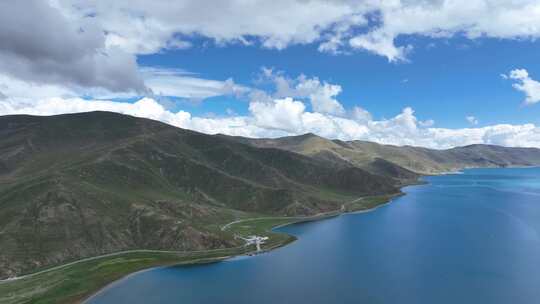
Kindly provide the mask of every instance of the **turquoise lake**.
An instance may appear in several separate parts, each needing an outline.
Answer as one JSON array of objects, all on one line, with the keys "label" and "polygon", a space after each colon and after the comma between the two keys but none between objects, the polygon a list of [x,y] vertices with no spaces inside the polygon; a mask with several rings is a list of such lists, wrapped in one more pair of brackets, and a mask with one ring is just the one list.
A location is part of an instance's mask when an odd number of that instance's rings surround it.
[{"label": "turquoise lake", "polygon": [[298,241],[272,252],[252,257],[240,257],[223,262],[200,266],[156,268],[135,274],[117,282],[88,301],[92,304],[135,303],[155,304],[182,303],[424,303],[514,303],[540,303],[540,168],[511,168],[505,169],[471,169],[459,174],[423,178],[429,184],[404,188],[406,195],[371,212],[345,215],[321,221],[291,225],[278,230],[298,236]]}]

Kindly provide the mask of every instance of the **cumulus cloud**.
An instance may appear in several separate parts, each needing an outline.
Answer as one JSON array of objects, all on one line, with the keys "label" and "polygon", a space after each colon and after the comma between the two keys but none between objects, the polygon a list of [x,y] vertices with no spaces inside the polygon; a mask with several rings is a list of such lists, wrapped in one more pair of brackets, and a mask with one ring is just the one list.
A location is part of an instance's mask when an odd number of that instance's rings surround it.
[{"label": "cumulus cloud", "polygon": [[[99,110],[115,112],[158,120],[175,126],[212,134],[220,133],[232,135],[254,137],[274,137],[303,134],[311,132],[328,138],[346,140],[367,140],[386,144],[424,146],[434,148],[446,148],[477,143],[496,144],[510,146],[527,146],[540,147],[540,129],[533,124],[515,125],[495,125],[478,128],[450,129],[434,127],[434,120],[419,120],[412,108],[407,107],[390,119],[375,119],[369,111],[357,105],[347,112],[335,97],[341,90],[340,86],[302,75],[295,78],[288,77],[283,73],[267,69],[263,69],[261,82],[270,81],[274,88],[272,93],[257,89],[248,88],[235,84],[232,80],[222,81],[198,79],[195,74],[183,70],[147,68],[140,71],[154,91],[162,95],[180,95],[193,98],[206,97],[222,94],[239,94],[248,99],[248,112],[244,115],[239,115],[230,110],[226,116],[199,117],[185,111],[172,111],[155,99],[147,97],[132,103],[113,100],[96,100],[79,98],[79,92],[51,84],[41,85],[26,82],[0,74],[0,89],[6,97],[0,101],[0,115],[17,114],[51,115]],[[525,70],[516,70],[507,78],[521,80],[529,78]],[[338,110],[329,110],[321,105],[326,98],[335,101]],[[478,123],[478,119],[472,116],[465,117],[473,126]],[[185,84],[192,82],[191,86]]]},{"label": "cumulus cloud", "polygon": [[433,119],[429,119],[424,121],[419,121],[419,125],[423,127],[432,127],[435,123],[435,121]]},{"label": "cumulus cloud", "polygon": [[135,56],[127,53],[119,48],[105,48],[104,29],[90,18],[83,18],[71,19],[64,15],[46,1],[32,0],[28,1],[0,1],[0,71],[26,81],[37,83],[60,84],[64,86],[87,87],[101,87],[113,91],[130,91],[145,92],[143,80],[138,76]]},{"label": "cumulus cloud", "polygon": [[155,100],[150,98],[143,98],[133,103],[98,100],[87,100],[79,98],[61,98],[57,97],[22,103],[13,101],[9,99],[0,101],[0,115],[20,114],[48,115],[99,110],[117,112],[161,121],[175,126],[212,134],[218,133],[241,136],[256,137],[273,137],[304,134],[310,132],[329,138],[335,138],[343,140],[368,140],[385,144],[421,146],[440,149],[479,143],[509,146],[540,147],[540,128],[532,124],[514,125],[502,124],[476,128],[451,129],[428,127],[416,118],[413,109],[406,108],[390,119],[375,120],[364,110],[357,110],[359,116],[348,118],[308,111],[302,102],[291,98],[276,99],[270,102],[250,102],[249,114],[241,116],[236,115],[221,117],[199,117],[185,111],[171,112]]},{"label": "cumulus cloud", "polygon": [[55,97],[75,97],[79,95],[75,90],[67,88],[65,86],[53,84],[37,84],[32,82],[28,82],[0,73],[0,89],[4,95],[4,99],[10,99],[19,103],[23,103],[39,99]]},{"label": "cumulus cloud", "polygon": [[250,103],[249,110],[253,116],[254,120],[253,121],[256,126],[269,129],[275,129],[284,131],[290,133],[302,128],[302,116],[305,111],[305,107],[303,103],[298,101],[295,101],[291,98],[287,98],[283,99],[279,99],[275,100],[271,103],[260,102],[256,101]]},{"label": "cumulus cloud", "polygon": [[64,9],[80,15],[94,14],[99,21],[110,33],[107,38],[110,45],[116,45],[129,50],[134,53],[155,53],[165,46],[172,39],[182,42],[182,35],[187,39],[195,34],[210,38],[219,43],[239,42],[250,45],[250,40],[255,39],[264,47],[282,49],[291,44],[301,44],[314,42],[320,38],[322,32],[337,23],[355,23],[360,22],[354,15],[354,6],[346,2],[322,1],[289,1],[285,0],[271,1],[202,1],[188,0],[171,2],[167,1],[130,1],[126,0],[112,1],[96,1],[69,0],[61,2]]},{"label": "cumulus cloud", "polygon": [[[192,47],[198,38],[214,41],[218,46],[234,43],[280,49],[297,44],[317,44],[320,51],[336,54],[358,49],[384,56],[390,61],[404,61],[415,46],[401,43],[399,38],[414,35],[426,36],[434,39],[459,35],[471,39],[490,37],[505,39],[537,39],[540,35],[540,3],[535,0],[504,1],[490,0],[425,1],[421,0],[399,1],[328,1],[324,0],[298,1],[279,0],[275,1],[201,1],[197,0],[169,1],[106,1],[61,0],[49,1],[34,0],[24,1],[7,0],[0,3],[0,72],[22,80],[40,84],[61,85],[79,90],[83,88],[103,89],[115,92],[128,92],[147,93],[148,89],[137,65],[137,55],[154,54],[167,49],[183,49]],[[339,88],[313,81],[312,85],[321,86],[326,90],[313,98],[314,106],[327,113],[339,114],[342,110],[334,97]],[[525,102],[533,103],[539,98],[532,94]],[[523,84],[517,89],[528,90],[527,84]]]},{"label": "cumulus cloud", "polygon": [[354,48],[358,48],[366,50],[383,56],[387,58],[390,62],[399,61],[405,61],[407,53],[412,50],[412,45],[402,46],[395,46],[394,42],[395,36],[394,34],[390,34],[380,30],[376,30],[369,33],[361,35],[355,37],[350,39],[349,44]]},{"label": "cumulus cloud", "polygon": [[540,82],[535,80],[530,77],[528,71],[525,69],[514,69],[507,75],[503,74],[502,77],[506,79],[511,79],[516,81],[512,86],[517,90],[523,92],[526,97],[524,103],[528,105],[535,104],[540,102]]},{"label": "cumulus cloud", "polygon": [[311,103],[312,107],[315,112],[339,115],[344,114],[344,109],[340,102],[335,99],[336,96],[340,94],[342,90],[341,86],[324,82],[322,84],[317,78],[309,79],[302,78],[296,86],[296,89],[300,96],[307,96]]},{"label": "cumulus cloud", "polygon": [[486,0],[426,1],[422,0],[394,1],[369,0],[363,1],[327,1],[323,0],[301,1],[278,0],[274,1],[205,1],[187,0],[171,2],[167,1],[131,1],[125,0],[109,1],[57,0],[54,7],[72,20],[90,19],[106,32],[104,44],[108,48],[117,47],[130,54],[153,54],[165,48],[188,48],[192,46],[191,38],[195,36],[209,38],[221,45],[229,43],[258,44],[264,47],[282,49],[294,44],[317,43],[320,51],[338,53],[348,47],[366,50],[385,57],[392,61],[404,60],[408,52],[413,48],[409,45],[397,45],[396,41],[400,36],[420,35],[432,38],[446,38],[458,35],[471,39],[481,37],[534,39],[540,37],[540,3],[535,0],[506,1]]},{"label": "cumulus cloud", "polygon": [[322,82],[316,77],[310,78],[304,75],[301,75],[294,79],[287,77],[284,73],[279,71],[275,72],[273,69],[263,68],[262,71],[263,80],[269,80],[276,86],[276,91],[272,97],[281,98],[289,97],[296,98],[308,99],[314,112],[337,115],[341,115],[345,114],[345,110],[342,104],[335,98],[343,91],[340,85]]},{"label": "cumulus cloud", "polygon": [[386,57],[390,61],[398,61],[404,59],[407,52],[412,48],[408,45],[396,45],[395,40],[401,36],[419,35],[435,39],[452,37],[457,35],[471,39],[486,37],[505,39],[537,39],[540,35],[540,3],[535,0],[503,1],[495,0],[481,0],[433,1],[413,0],[411,1],[368,1],[364,8],[378,16],[375,28],[370,28],[367,32],[354,36],[350,41],[350,45],[354,48],[361,48]]},{"label": "cumulus cloud", "polygon": [[355,106],[352,110],[351,117],[356,121],[360,123],[364,124],[372,120],[372,116],[371,113],[361,107],[357,106]]},{"label": "cumulus cloud", "polygon": [[467,121],[468,122],[472,125],[477,125],[479,124],[479,120],[474,116],[466,116],[465,118]]}]

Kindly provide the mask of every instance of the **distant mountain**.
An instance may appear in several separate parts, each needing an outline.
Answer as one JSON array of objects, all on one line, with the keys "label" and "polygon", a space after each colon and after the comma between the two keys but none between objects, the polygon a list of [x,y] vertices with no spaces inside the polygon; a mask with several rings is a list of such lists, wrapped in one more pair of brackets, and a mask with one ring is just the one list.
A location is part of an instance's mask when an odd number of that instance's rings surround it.
[{"label": "distant mountain", "polygon": [[355,166],[346,166],[280,149],[255,147],[227,137],[207,135],[177,128],[155,121],[106,112],[88,113],[41,117],[19,115],[0,117],[0,278],[73,259],[129,249],[151,249],[192,250],[232,246],[237,242],[232,236],[220,230],[218,225],[243,214],[308,215],[339,209],[343,202],[357,197],[399,192],[395,182]]},{"label": "distant mountain", "polygon": [[346,166],[350,165],[362,168],[371,173],[388,177],[408,180],[418,174],[435,174],[468,168],[479,167],[494,167],[535,166],[540,165],[540,149],[532,148],[514,148],[491,145],[472,145],[444,150],[439,150],[408,146],[383,145],[371,142],[361,141],[343,141],[326,139],[313,134],[271,139],[252,139],[233,137],[235,140],[258,147],[273,147],[295,152],[300,154]]}]

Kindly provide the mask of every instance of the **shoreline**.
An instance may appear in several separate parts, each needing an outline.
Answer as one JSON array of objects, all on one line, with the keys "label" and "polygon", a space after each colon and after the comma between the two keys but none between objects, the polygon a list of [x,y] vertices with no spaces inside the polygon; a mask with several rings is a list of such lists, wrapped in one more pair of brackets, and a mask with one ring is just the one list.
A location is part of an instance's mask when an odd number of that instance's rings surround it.
[{"label": "shoreline", "polygon": [[[161,268],[190,265],[201,265],[225,261],[240,257],[252,257],[255,255],[264,254],[288,245],[296,241],[297,237],[287,233],[274,231],[277,229],[296,224],[312,222],[323,220],[346,215],[350,215],[373,212],[380,208],[388,205],[397,199],[407,194],[400,191],[399,193],[391,194],[388,200],[371,208],[360,210],[355,210],[349,211],[343,210],[331,211],[324,214],[319,214],[302,218],[272,217],[248,218],[249,219],[236,220],[221,227],[222,232],[226,230],[233,225],[244,222],[268,219],[281,219],[286,220],[290,218],[291,222],[274,225],[267,231],[274,233],[283,234],[289,237],[288,241],[280,242],[268,248],[264,248],[258,252],[254,250],[242,253],[216,258],[210,261],[202,262],[195,260],[190,262],[167,265],[157,266],[144,269],[128,274],[108,284],[80,302],[79,303],[84,304],[124,280],[137,274]],[[401,189],[412,186],[421,186],[427,184],[420,182],[408,185],[404,185]]]},{"label": "shoreline", "polygon": [[[259,252],[252,250],[242,250],[244,246],[219,249],[214,249],[199,251],[184,252],[152,250],[135,250],[118,252],[84,259],[57,266],[34,273],[27,274],[7,281],[0,281],[0,289],[4,284],[8,285],[20,279],[27,279],[32,280],[34,276],[51,274],[55,275],[54,270],[63,271],[64,267],[68,271],[80,264],[97,261],[109,258],[123,259],[131,255],[152,254],[156,261],[151,264],[119,276],[102,285],[91,288],[74,297],[67,295],[59,303],[88,303],[88,301],[121,281],[142,271],[147,271],[159,267],[165,267],[202,264],[218,262],[232,259],[236,257],[251,256],[268,252],[285,246],[297,240],[295,236],[284,232],[274,231],[289,225],[326,219],[343,215],[365,213],[374,211],[379,208],[388,205],[400,197],[406,195],[402,190],[408,187],[427,185],[421,178],[425,175],[421,175],[416,182],[400,185],[398,193],[373,196],[367,196],[344,203],[340,209],[305,217],[264,217],[236,220],[223,226],[221,230],[226,230],[239,223],[252,221],[277,220],[287,222],[274,224],[264,229],[265,233],[276,234],[277,240],[268,247]],[[218,256],[210,256],[221,251],[226,251],[226,254]],[[172,261],[169,255],[176,255],[177,261]],[[193,254],[198,254],[204,257],[189,257]]]},{"label": "shoreline", "polygon": [[[248,250],[243,246],[186,252],[151,250],[136,250],[124,251],[82,259],[6,280],[0,282],[0,292],[6,297],[0,297],[0,302],[15,303],[34,300],[57,303],[86,303],[97,296],[125,279],[143,271],[149,271],[156,268],[213,263],[232,259],[238,257],[247,257],[268,252],[285,246],[297,240],[296,236],[276,230],[282,227],[299,223],[317,221],[342,215],[369,212],[373,211],[392,202],[407,193],[401,192],[386,195],[368,196],[343,203],[340,209],[305,217],[270,217],[248,218],[234,221],[223,226],[224,230],[236,228],[240,233],[271,234],[271,241],[260,251]],[[81,282],[88,282],[88,287],[83,287],[78,291],[70,293],[62,293],[54,283],[54,279],[76,285]],[[33,291],[36,284],[45,284],[42,291],[38,292]],[[413,184],[403,185],[400,189],[407,187],[424,184],[420,180]],[[107,264],[113,265],[114,270],[107,270]],[[239,227],[234,224],[247,223]],[[53,285],[46,286],[52,282]]]},{"label": "shoreline", "polygon": [[[302,218],[274,217],[266,217],[242,219],[233,221],[222,226],[219,230],[224,231],[236,224],[249,221],[254,221],[266,219],[275,219],[279,218],[285,220],[290,219],[291,222],[274,225],[267,231],[275,233],[277,229],[296,224],[318,221],[332,218],[344,215],[352,215],[373,212],[382,207],[389,205],[397,199],[408,194],[402,191],[404,188],[429,185],[429,183],[422,180],[423,177],[430,176],[448,175],[457,174],[465,174],[464,170],[475,169],[478,168],[465,168],[454,171],[442,172],[432,175],[421,175],[416,182],[409,184],[400,186],[400,192],[394,194],[390,194],[388,200],[384,202],[367,209],[346,211],[342,209],[328,212],[323,214],[319,214]],[[278,232],[276,233],[287,235],[290,239],[284,242],[280,242],[273,246],[264,249],[259,252],[255,251],[256,250],[221,257],[206,261],[200,261],[194,260],[182,263],[167,265],[157,266],[144,269],[128,274],[116,280],[111,282],[88,297],[78,303],[84,304],[101,293],[113,287],[121,281],[137,274],[158,268],[191,265],[200,265],[220,262],[240,257],[251,257],[255,255],[267,253],[290,244],[297,240],[297,237],[284,232]],[[479,168],[482,169],[513,168],[537,168],[540,166],[509,166],[507,167],[493,167]]]},{"label": "shoreline", "polygon": [[[255,255],[267,253],[287,245],[297,240],[295,236],[281,232],[277,232],[286,235],[292,238],[290,241],[280,242],[270,247],[262,249],[261,251],[252,250],[247,252],[225,256],[209,259],[205,261],[199,261],[202,259],[197,259],[183,263],[179,263],[168,265],[155,266],[133,272],[126,275],[116,280],[111,282],[78,303],[84,304],[102,293],[118,284],[122,281],[138,274],[161,268],[192,265],[201,265],[215,263],[233,259],[239,257],[251,257]],[[317,221],[331,218],[350,213],[351,212],[340,212],[342,213],[330,214],[321,214],[299,219],[289,223],[280,224],[275,226],[272,226],[270,230],[271,232],[275,229],[299,223]],[[251,218],[233,221],[221,227],[222,232],[226,230],[232,225],[246,221],[254,221],[264,219],[274,219],[278,217],[262,217],[258,218]],[[379,207],[379,206],[365,210],[364,212],[369,212]],[[292,219],[294,218],[281,217],[281,219]],[[389,201],[383,204],[383,206],[391,202]],[[68,265],[61,265],[59,267],[70,266]]]},{"label": "shoreline", "polygon": [[[242,233],[264,234],[269,233],[274,235],[266,248],[259,252],[252,250],[245,250],[243,246],[184,252],[160,250],[131,250],[112,253],[83,259],[56,266],[33,273],[26,274],[19,277],[0,280],[0,294],[4,293],[6,297],[0,299],[7,300],[6,303],[18,303],[22,300],[49,299],[51,291],[57,298],[56,303],[88,303],[88,301],[121,281],[142,271],[148,271],[154,268],[212,263],[224,261],[243,256],[247,257],[271,251],[287,245],[297,240],[296,236],[276,230],[289,225],[326,219],[343,215],[372,212],[393,202],[398,198],[407,194],[403,189],[430,184],[422,178],[431,176],[448,174],[451,172],[441,172],[433,175],[420,175],[416,181],[399,185],[399,192],[385,195],[365,196],[342,204],[341,209],[304,217],[267,217],[249,218],[232,221],[218,228],[223,231],[232,228],[237,224],[245,222],[252,225],[244,225],[236,228]],[[50,277],[60,277],[64,281],[78,283],[77,277],[73,277],[75,281],[71,281],[70,277],[74,271],[79,271],[84,281],[92,282],[87,289],[81,289],[81,293],[62,294],[53,286],[34,298],[33,286],[37,284],[48,283]],[[116,263],[125,268],[112,274],[100,269],[98,273],[88,273],[86,267],[98,264]],[[534,168],[540,166],[516,166],[507,168]],[[495,169],[499,167],[488,167],[484,169]],[[461,170],[467,170],[476,168],[464,168]]]},{"label": "shoreline", "polygon": [[84,304],[103,293],[104,292],[117,285],[122,281],[131,277],[139,274],[157,269],[169,267],[186,265],[207,264],[215,263],[229,259],[235,256],[225,256],[221,257],[213,258],[206,261],[200,261],[196,260],[189,262],[177,264],[157,266],[143,269],[130,273],[126,275],[121,278],[111,282],[94,293],[78,302]]}]

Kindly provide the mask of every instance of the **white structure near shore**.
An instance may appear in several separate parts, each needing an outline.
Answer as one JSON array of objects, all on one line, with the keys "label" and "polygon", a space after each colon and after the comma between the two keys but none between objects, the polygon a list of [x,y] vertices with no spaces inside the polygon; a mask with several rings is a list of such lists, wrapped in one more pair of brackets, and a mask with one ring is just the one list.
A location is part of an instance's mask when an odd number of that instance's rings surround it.
[{"label": "white structure near shore", "polygon": [[245,241],[247,243],[243,246],[248,246],[253,244],[256,246],[257,252],[260,252],[261,250],[261,245],[265,243],[268,238],[269,237],[266,237],[253,235],[245,238],[240,236],[235,236]]}]

